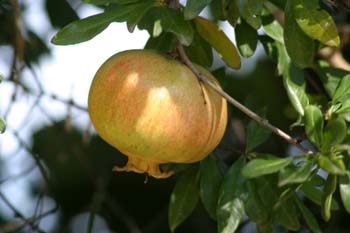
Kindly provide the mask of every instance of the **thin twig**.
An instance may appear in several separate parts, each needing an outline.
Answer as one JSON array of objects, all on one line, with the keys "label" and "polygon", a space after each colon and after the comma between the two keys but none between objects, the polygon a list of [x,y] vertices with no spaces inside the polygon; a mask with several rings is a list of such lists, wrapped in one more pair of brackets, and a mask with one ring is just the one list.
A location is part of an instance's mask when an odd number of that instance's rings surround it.
[{"label": "thin twig", "polygon": [[181,43],[178,43],[177,48],[180,56],[182,60],[191,70],[197,77],[201,81],[205,83],[209,86],[228,101],[228,102],[251,118],[264,127],[270,130],[277,135],[286,141],[290,144],[295,146],[304,152],[308,154],[312,152],[306,148],[302,145],[298,143],[296,139],[292,137],[280,129],[272,125],[265,119],[261,117],[240,103],[205,77],[202,73],[200,73],[196,67],[192,63],[187,56]]}]

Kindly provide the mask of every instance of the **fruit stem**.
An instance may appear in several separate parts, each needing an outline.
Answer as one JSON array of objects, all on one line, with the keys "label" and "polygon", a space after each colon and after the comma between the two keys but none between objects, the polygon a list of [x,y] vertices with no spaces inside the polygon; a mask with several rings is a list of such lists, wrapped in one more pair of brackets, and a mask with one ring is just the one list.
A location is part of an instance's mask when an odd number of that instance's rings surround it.
[{"label": "fruit stem", "polygon": [[181,43],[178,41],[177,45],[177,49],[182,60],[191,70],[197,77],[201,81],[205,83],[209,86],[228,101],[228,102],[241,111],[249,117],[264,127],[270,130],[277,135],[286,141],[290,144],[296,147],[307,154],[311,154],[312,152],[299,143],[297,140],[286,133],[282,130],[270,124],[267,119],[261,117],[240,103],[224,91],[219,88],[213,83],[204,76],[193,64],[188,57]]}]

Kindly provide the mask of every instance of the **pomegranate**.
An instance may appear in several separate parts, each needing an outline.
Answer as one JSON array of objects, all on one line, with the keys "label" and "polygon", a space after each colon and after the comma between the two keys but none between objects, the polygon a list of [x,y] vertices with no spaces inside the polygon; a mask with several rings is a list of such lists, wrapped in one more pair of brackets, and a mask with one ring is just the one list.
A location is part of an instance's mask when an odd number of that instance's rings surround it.
[{"label": "pomegranate", "polygon": [[[150,50],[131,50],[118,53],[111,57],[100,67],[95,76],[90,89],[88,101],[88,109],[93,125],[100,136],[106,141],[128,157],[128,163],[123,167],[114,167],[114,171],[132,171],[140,173],[147,173],[156,178],[167,178],[174,172],[165,172],[160,170],[159,165],[163,163],[192,163],[200,160],[207,156],[218,144],[223,136],[227,121],[227,101],[205,84],[201,83],[188,67],[179,61]],[[197,66],[198,70],[219,87],[217,80],[204,68]]]}]

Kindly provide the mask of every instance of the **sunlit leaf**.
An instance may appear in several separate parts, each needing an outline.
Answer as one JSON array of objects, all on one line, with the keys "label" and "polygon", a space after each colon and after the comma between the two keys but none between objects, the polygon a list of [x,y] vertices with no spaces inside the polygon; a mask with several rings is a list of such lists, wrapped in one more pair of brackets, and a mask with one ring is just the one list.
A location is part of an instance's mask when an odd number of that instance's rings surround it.
[{"label": "sunlit leaf", "polygon": [[339,180],[339,185],[340,193],[343,205],[346,211],[350,214],[350,180],[349,176],[341,176]]},{"label": "sunlit leaf", "polygon": [[293,0],[293,13],[297,23],[300,27],[307,35],[313,39],[318,40],[324,44],[330,46],[339,46],[340,40],[337,29],[336,25],[331,16],[328,12],[320,7],[318,0]]},{"label": "sunlit leaf", "polygon": [[187,20],[192,19],[199,15],[199,13],[213,0],[188,0],[185,7],[184,12],[184,18]]},{"label": "sunlit leaf", "polygon": [[216,220],[218,200],[219,196],[219,192],[223,176],[220,171],[214,156],[210,155],[205,159],[200,162],[200,196],[205,208],[211,217]]},{"label": "sunlit leaf", "polygon": [[293,161],[293,157],[290,157],[286,158],[278,158],[260,159],[256,159],[249,161],[245,167],[244,167],[242,171],[242,175],[248,178],[252,178],[264,175],[273,173],[278,171]]},{"label": "sunlit leaf", "polygon": [[236,69],[240,68],[241,63],[239,55],[235,46],[225,34],[218,26],[217,24],[206,19],[201,17],[196,17],[195,20],[196,28],[198,32],[202,37],[204,39],[216,50],[225,63],[231,67]]},{"label": "sunlit leaf", "polygon": [[342,77],[340,82],[335,91],[333,96],[332,103],[334,104],[338,102],[343,100],[348,99],[350,98],[350,74],[345,75],[347,76]]},{"label": "sunlit leaf", "polygon": [[237,45],[240,52],[243,57],[249,57],[253,55],[257,45],[258,38],[257,31],[254,29],[248,24],[243,20],[242,21],[242,22],[235,27],[235,32]]},{"label": "sunlit leaf", "polygon": [[283,44],[284,43],[283,34],[283,29],[281,25],[275,19],[272,15],[262,16],[262,21],[264,32],[269,36],[275,40]]},{"label": "sunlit leaf", "polygon": [[169,212],[169,225],[172,233],[177,227],[190,215],[196,206],[199,199],[198,180],[198,171],[197,166],[196,168],[192,168],[185,172],[180,178],[177,182],[173,191],[170,197]]},{"label": "sunlit leaf", "polygon": [[331,204],[333,193],[335,192],[337,184],[337,176],[335,175],[328,175],[324,189],[324,193],[322,199],[322,203],[321,207],[322,211],[321,211],[323,219],[326,221],[329,221],[331,217]]},{"label": "sunlit leaf", "polygon": [[311,141],[313,143],[317,146],[320,147],[322,146],[323,138],[323,129],[324,125],[323,120],[323,116],[321,111],[318,107],[313,105],[306,106],[304,119],[305,121],[305,130],[308,137]]},{"label": "sunlit leaf", "polygon": [[238,159],[232,166],[226,175],[221,186],[220,191],[218,204],[217,209],[218,232],[223,233],[228,233],[235,232],[244,214],[244,200],[246,197],[246,192],[244,188],[244,184],[245,180],[241,175],[241,170],[244,165],[244,161],[242,159]]},{"label": "sunlit leaf", "polygon": [[303,72],[292,64],[288,64],[288,59],[287,62],[287,66],[283,74],[283,83],[286,90],[291,103],[296,111],[302,116],[305,114],[305,110],[309,104],[309,99],[305,91],[306,84],[305,81]]},{"label": "sunlit leaf", "polygon": [[[103,31],[111,23],[115,21],[117,22],[126,21],[128,14],[132,12],[138,4],[134,4],[132,5],[128,5],[115,7],[105,11],[105,12],[88,17],[71,23],[66,26],[55,35],[52,39],[52,43],[59,45],[66,45],[80,43],[91,39]],[[139,4],[144,4],[143,2]]]},{"label": "sunlit leaf", "polygon": [[297,23],[294,18],[292,5],[293,0],[288,0],[286,5],[285,12],[284,35],[284,42],[288,53],[292,61],[299,66],[303,68],[311,66],[313,63],[315,52],[315,45],[314,40],[309,37],[302,31]]},{"label": "sunlit leaf", "polygon": [[343,175],[345,172],[345,170],[343,166],[335,159],[331,159],[330,156],[332,155],[324,155],[322,154],[318,157],[317,162],[320,168],[331,174],[339,175]]}]

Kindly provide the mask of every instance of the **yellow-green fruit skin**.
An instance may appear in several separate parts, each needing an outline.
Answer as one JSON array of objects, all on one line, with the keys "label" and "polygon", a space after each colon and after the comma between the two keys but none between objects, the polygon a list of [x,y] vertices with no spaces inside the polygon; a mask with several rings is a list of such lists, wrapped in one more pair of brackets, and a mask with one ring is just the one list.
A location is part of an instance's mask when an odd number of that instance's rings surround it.
[{"label": "yellow-green fruit skin", "polygon": [[[88,108],[91,120],[97,132],[104,140],[130,158],[127,167],[119,170],[132,170],[138,172],[146,172],[156,177],[169,176],[169,174],[164,174],[156,168],[159,164],[171,162],[178,163],[190,163],[198,161],[207,156],[218,144],[222,138],[227,124],[227,101],[205,84],[200,82],[190,69],[182,63],[151,50],[130,50],[115,54],[104,63],[98,70],[94,78],[90,89],[88,101]],[[219,86],[215,78],[202,67],[196,67],[212,82]]]}]

